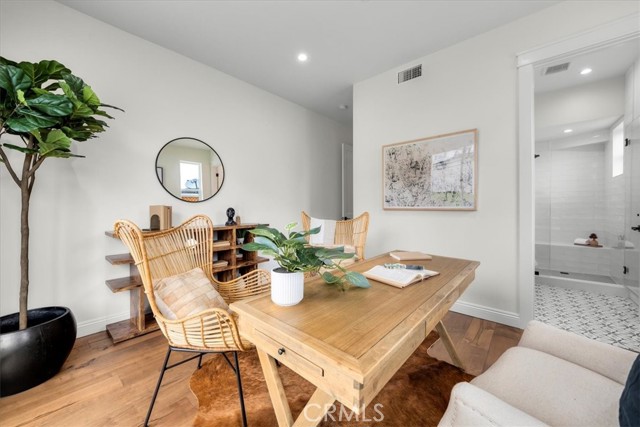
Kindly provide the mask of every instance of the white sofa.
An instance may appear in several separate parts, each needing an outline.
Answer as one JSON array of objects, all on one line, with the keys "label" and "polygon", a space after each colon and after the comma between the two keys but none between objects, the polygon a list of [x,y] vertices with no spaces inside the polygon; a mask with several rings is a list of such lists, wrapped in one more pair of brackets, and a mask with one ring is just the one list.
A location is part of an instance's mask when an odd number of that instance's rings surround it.
[{"label": "white sofa", "polygon": [[533,320],[528,325],[518,345],[508,350],[485,372],[468,383],[459,383],[453,389],[448,407],[438,427],[461,426],[605,426],[618,426],[619,401],[629,372],[637,354],[633,352],[595,341],[550,326]]}]

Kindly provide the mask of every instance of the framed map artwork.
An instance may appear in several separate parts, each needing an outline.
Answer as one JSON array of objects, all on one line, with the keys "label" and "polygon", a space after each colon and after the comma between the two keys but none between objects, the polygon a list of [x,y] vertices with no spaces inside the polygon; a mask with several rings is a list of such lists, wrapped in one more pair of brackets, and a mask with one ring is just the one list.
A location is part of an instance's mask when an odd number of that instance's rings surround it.
[{"label": "framed map artwork", "polygon": [[458,132],[382,146],[383,172],[383,209],[388,210],[467,210],[472,211],[477,209],[477,145],[478,133],[477,128]]}]

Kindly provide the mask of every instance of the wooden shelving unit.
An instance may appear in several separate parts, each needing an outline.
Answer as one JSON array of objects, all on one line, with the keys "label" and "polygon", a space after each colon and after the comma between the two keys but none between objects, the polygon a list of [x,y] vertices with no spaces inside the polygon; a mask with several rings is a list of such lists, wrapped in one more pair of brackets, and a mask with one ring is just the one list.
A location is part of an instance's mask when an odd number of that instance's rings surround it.
[{"label": "wooden shelving unit", "polygon": [[[130,319],[107,325],[107,331],[114,343],[123,341],[158,330],[158,326],[151,314],[145,312],[146,298],[139,273],[130,254],[120,254],[108,255],[104,258],[112,265],[129,265],[129,276],[106,280],[107,287],[114,293],[129,291],[130,298]],[[256,269],[258,264],[268,261],[267,257],[259,257],[256,252],[248,252],[241,249],[241,245],[237,245],[238,231],[245,230],[245,236],[245,242],[253,241],[253,236],[246,231],[255,227],[259,224],[240,224],[231,226],[222,225],[214,226],[214,242],[228,242],[228,244],[221,243],[225,246],[214,246],[214,261],[226,261],[228,265],[214,268],[214,278],[219,281],[227,281]],[[113,238],[117,238],[112,231],[106,231],[105,235]]]}]

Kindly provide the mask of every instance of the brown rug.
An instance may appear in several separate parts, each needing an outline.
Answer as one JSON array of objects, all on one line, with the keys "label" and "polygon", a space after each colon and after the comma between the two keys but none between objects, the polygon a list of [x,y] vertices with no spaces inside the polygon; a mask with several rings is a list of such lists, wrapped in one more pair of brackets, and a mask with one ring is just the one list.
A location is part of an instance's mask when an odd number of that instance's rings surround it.
[{"label": "brown rug", "polygon": [[[422,426],[436,426],[447,408],[451,390],[456,383],[470,380],[474,377],[456,367],[432,358],[427,354],[427,350],[438,338],[437,333],[432,332],[387,384],[359,418],[342,408],[338,403],[332,419],[329,415],[320,423],[322,427],[345,426],[396,426],[401,427]],[[240,408],[235,375],[221,355],[209,356],[200,370],[196,370],[190,379],[190,388],[198,399],[199,408],[193,426],[241,426]],[[239,353],[246,410],[249,426],[274,427],[277,423],[256,350]],[[314,386],[282,365],[279,370],[292,413],[295,419],[315,390]],[[338,416],[342,409],[342,421]]]}]

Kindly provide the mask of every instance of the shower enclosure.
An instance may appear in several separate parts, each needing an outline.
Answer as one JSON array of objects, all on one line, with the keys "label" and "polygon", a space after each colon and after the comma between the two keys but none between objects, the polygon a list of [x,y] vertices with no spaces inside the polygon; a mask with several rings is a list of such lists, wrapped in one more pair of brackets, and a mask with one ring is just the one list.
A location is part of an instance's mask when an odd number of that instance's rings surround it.
[{"label": "shower enclosure", "polygon": [[[640,275],[640,63],[636,56],[624,74],[604,80],[536,94],[535,197],[535,235],[536,283],[546,285],[582,290],[629,298],[638,304]],[[591,234],[597,235],[597,245],[589,244]],[[570,60],[577,65],[582,59],[577,57]],[[540,76],[545,75],[545,70],[540,70]]]}]

